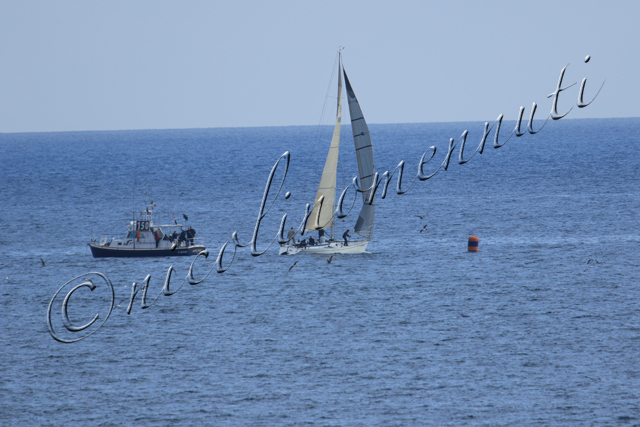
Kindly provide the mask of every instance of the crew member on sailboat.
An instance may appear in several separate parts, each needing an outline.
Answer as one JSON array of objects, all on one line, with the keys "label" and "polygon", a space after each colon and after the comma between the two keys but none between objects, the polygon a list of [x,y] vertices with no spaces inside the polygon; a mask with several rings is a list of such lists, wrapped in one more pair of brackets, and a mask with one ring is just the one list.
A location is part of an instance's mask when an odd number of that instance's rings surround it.
[{"label": "crew member on sailboat", "polygon": [[347,238],[352,236],[349,233],[350,230],[348,229],[343,233],[344,245],[347,246],[348,246],[348,242]]}]

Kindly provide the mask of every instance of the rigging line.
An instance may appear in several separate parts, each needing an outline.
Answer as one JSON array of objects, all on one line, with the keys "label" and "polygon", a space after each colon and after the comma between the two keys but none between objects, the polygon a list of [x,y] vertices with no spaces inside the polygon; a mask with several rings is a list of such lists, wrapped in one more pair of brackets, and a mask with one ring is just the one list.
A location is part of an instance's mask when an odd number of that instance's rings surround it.
[{"label": "rigging line", "polygon": [[320,130],[325,119],[325,114],[327,107],[327,103],[329,99],[336,100],[337,103],[337,97],[330,96],[330,91],[332,90],[332,86],[334,79],[336,66],[339,60],[339,51],[336,55],[331,71],[330,80],[327,89],[320,118],[318,125],[316,129],[316,134],[314,138],[313,143],[311,155],[311,160],[315,159],[314,158],[315,150],[317,145],[320,140],[319,133],[320,135]]}]

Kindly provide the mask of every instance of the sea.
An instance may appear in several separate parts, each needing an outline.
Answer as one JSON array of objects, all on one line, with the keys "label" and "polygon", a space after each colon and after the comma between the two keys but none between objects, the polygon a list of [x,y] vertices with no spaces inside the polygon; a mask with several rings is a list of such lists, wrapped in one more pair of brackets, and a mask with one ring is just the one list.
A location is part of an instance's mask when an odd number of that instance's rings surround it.
[{"label": "sea", "polygon": [[[459,164],[460,134],[469,130],[463,155],[466,161],[480,145],[484,122],[370,124],[377,173],[394,172],[385,199],[377,189],[374,237],[363,255],[279,255],[276,237],[285,214],[284,230],[301,227],[307,202],[313,204],[332,128],[311,126],[0,134],[0,374],[0,425],[103,426],[126,425],[175,426],[640,426],[640,136],[640,118],[610,119],[564,118],[494,149],[494,133],[466,164]],[[152,208],[156,224],[192,227],[209,256],[150,258],[93,258],[87,244],[104,236],[121,238],[137,212]],[[351,185],[358,172],[350,126],[344,126],[337,179],[338,195],[346,188],[343,210],[348,216],[335,220],[335,239],[354,227],[363,200]],[[516,122],[503,122],[498,143],[503,144]],[[467,251],[469,236],[479,237],[478,252]],[[445,171],[450,137],[458,141]],[[400,161],[404,161],[400,196],[397,191]]]}]

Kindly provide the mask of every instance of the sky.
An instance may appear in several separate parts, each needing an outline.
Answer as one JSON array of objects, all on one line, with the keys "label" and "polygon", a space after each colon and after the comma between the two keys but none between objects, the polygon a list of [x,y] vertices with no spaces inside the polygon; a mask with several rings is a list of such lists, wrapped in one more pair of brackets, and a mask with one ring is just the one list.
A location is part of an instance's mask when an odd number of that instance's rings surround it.
[{"label": "sky", "polygon": [[533,101],[539,105],[536,117],[544,118],[552,106],[547,96],[555,90],[561,69],[569,63],[563,85],[577,84],[561,93],[557,110],[562,113],[575,104],[581,80],[587,78],[584,100],[591,99],[606,78],[606,83],[594,103],[583,109],[574,108],[566,118],[640,117],[638,71],[640,67],[640,1],[539,0],[535,2],[495,1],[291,1],[154,1],[58,1],[2,0],[0,4],[0,133],[24,132],[318,125],[338,48],[343,45],[343,62],[368,123],[399,123],[493,121],[502,113],[507,121],[515,119],[521,105],[527,118]]}]

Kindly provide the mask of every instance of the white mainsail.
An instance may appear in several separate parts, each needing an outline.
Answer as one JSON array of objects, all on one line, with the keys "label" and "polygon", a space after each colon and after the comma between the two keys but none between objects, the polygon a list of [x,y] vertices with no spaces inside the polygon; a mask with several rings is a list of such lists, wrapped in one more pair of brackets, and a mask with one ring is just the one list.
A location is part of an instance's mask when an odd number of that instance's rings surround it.
[{"label": "white mainsail", "polygon": [[340,52],[338,63],[338,86],[337,107],[336,122],[330,146],[312,211],[308,222],[306,231],[318,230],[333,227],[334,219],[336,180],[340,139],[342,108],[342,85],[341,62],[341,54]]},{"label": "white mainsail", "polygon": [[375,170],[373,148],[369,130],[354,92],[351,86],[345,70],[343,69],[345,80],[353,134],[359,174],[360,183],[364,203],[354,229],[355,232],[369,240],[371,240],[373,233],[375,210],[374,200],[371,204],[367,203],[373,189]]}]

